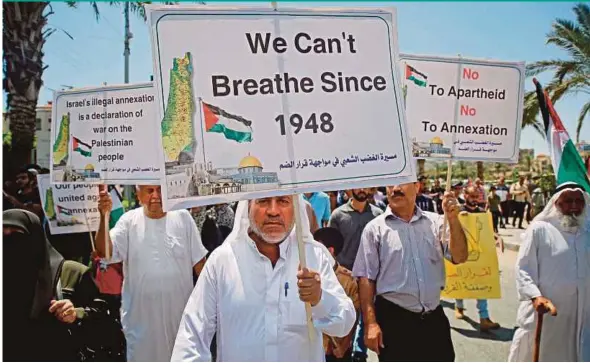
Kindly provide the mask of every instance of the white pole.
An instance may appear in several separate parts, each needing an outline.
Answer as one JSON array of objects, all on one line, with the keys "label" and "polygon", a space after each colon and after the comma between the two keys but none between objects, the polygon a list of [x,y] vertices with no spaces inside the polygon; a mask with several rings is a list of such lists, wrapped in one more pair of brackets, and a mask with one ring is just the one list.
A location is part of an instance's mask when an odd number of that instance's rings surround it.
[{"label": "white pole", "polygon": [[[303,238],[302,221],[300,212],[303,207],[299,204],[299,195],[294,195],[293,197],[295,217],[296,235],[298,247],[299,257],[299,263],[302,269],[307,267],[306,262],[306,255],[304,242]],[[313,343],[315,339],[315,329],[313,325],[312,317],[311,304],[309,303],[305,303],[306,316],[308,331],[308,335],[311,343]]]}]

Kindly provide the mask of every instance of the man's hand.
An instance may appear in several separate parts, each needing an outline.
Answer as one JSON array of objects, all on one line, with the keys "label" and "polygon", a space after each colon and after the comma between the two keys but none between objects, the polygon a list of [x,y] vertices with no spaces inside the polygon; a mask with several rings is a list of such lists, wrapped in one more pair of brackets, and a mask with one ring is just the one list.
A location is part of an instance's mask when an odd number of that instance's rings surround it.
[{"label": "man's hand", "polygon": [[74,306],[70,300],[64,299],[66,300],[62,300],[56,301],[57,300],[52,300],[50,305],[49,312],[54,314],[59,321],[70,324],[76,320],[76,314]]},{"label": "man's hand", "polygon": [[22,204],[17,198],[9,194],[5,191],[3,191],[4,197],[7,198],[8,202],[12,204],[12,205],[16,207],[17,206],[21,206]]},{"label": "man's hand", "polygon": [[99,194],[98,207],[100,214],[104,216],[110,212],[112,208],[112,200],[108,191],[106,185],[99,185]]},{"label": "man's hand", "polygon": [[460,206],[458,202],[453,193],[449,192],[445,192],[444,197],[443,195],[442,205],[444,213],[447,217],[449,220],[455,218],[457,218],[458,215],[460,210]]},{"label": "man's hand", "polygon": [[380,326],[376,323],[369,323],[371,324],[366,324],[365,329],[365,335],[364,339],[366,347],[374,351],[378,355],[380,351],[380,348],[384,348],[382,333]]},{"label": "man's hand", "polygon": [[557,311],[555,307],[552,302],[548,299],[542,296],[532,299],[533,305],[536,311],[538,312],[547,313],[545,312],[550,312],[552,316],[556,316],[557,315]]},{"label": "man's hand", "polygon": [[297,274],[298,281],[297,282],[299,294],[300,299],[304,302],[309,303],[313,306],[317,305],[320,301],[322,293],[321,286],[321,279],[319,273],[308,269],[299,267],[299,270]]},{"label": "man's hand", "polygon": [[332,350],[332,354],[337,358],[343,358],[346,351],[343,350],[343,347],[335,346]]}]

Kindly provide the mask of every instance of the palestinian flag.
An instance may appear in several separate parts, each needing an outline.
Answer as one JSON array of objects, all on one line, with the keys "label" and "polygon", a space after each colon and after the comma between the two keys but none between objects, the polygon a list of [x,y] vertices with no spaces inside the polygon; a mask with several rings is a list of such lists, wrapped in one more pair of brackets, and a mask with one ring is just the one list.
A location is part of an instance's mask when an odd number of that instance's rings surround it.
[{"label": "palestinian flag", "polygon": [[109,226],[110,229],[113,228],[119,219],[125,212],[124,208],[122,204],[122,199],[117,189],[113,186],[109,186],[110,191],[109,191],[112,201],[112,208],[110,213]]},{"label": "palestinian flag", "polygon": [[72,210],[61,206],[57,205],[57,208],[58,214],[62,214],[64,215],[71,216],[73,215]]},{"label": "palestinian flag", "polygon": [[536,87],[536,92],[539,103],[540,110],[543,118],[548,145],[557,185],[567,182],[574,182],[582,186],[586,191],[590,193],[590,181],[583,161],[573,142],[570,138],[561,120],[557,114],[547,93],[536,79],[532,79]]},{"label": "palestinian flag", "polygon": [[93,154],[91,153],[92,147],[88,144],[83,142],[79,139],[75,137],[72,137],[72,142],[73,146],[72,147],[73,151],[76,151],[82,155],[86,157],[89,157]]},{"label": "palestinian flag", "polygon": [[251,126],[252,122],[240,116],[233,115],[218,107],[202,102],[201,101],[204,116],[206,131],[209,132],[220,133],[224,135],[226,139],[233,140],[239,143],[248,142],[252,142],[252,133],[253,131]]},{"label": "palestinian flag", "polygon": [[417,85],[422,87],[426,87],[427,83],[427,76],[423,73],[420,72],[411,66],[407,64],[406,65],[405,74],[405,78],[408,80],[413,81],[413,83]]}]

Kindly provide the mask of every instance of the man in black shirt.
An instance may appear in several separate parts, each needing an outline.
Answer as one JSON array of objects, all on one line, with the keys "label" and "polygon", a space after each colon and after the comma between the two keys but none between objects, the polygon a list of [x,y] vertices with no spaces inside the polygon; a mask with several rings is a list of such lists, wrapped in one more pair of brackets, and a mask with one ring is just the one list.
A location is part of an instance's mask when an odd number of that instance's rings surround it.
[{"label": "man in black shirt", "polygon": [[10,204],[15,209],[24,209],[36,214],[42,222],[44,220],[44,216],[39,193],[37,186],[36,179],[38,172],[36,169],[25,166],[16,173],[15,183],[18,189],[16,191],[16,195],[12,195],[11,192],[4,190],[4,201]]},{"label": "man in black shirt", "polygon": [[452,190],[456,198],[461,205],[465,204],[465,200],[462,198],[461,197],[463,190],[463,183],[460,181],[452,185]]},{"label": "man in black shirt", "polygon": [[426,176],[421,175],[418,179],[419,185],[419,189],[418,193],[416,197],[416,204],[422,211],[435,212],[434,208],[434,204],[432,198],[424,194],[426,188],[425,181],[427,180]]},{"label": "man in black shirt", "polygon": [[444,194],[445,190],[445,189],[441,187],[439,178],[435,178],[435,183],[430,192],[430,197],[434,199],[433,200],[436,206],[436,210],[438,214],[443,214],[442,205],[442,198]]}]

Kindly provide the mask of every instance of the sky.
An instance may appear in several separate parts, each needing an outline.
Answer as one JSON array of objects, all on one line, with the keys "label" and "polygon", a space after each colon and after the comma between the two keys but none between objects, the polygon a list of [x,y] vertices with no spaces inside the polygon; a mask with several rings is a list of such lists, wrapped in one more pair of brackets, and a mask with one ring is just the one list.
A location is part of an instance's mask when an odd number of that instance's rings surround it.
[{"label": "sky", "polygon": [[[449,56],[460,55],[473,58],[531,62],[541,60],[568,57],[556,47],[545,44],[545,38],[555,18],[564,18],[574,20],[573,2],[436,2],[432,3],[416,2],[321,2],[287,3],[279,2],[279,6],[311,7],[316,6],[343,7],[397,7],[399,52],[430,55]],[[97,21],[89,4],[80,2],[77,9],[68,8],[65,3],[52,3],[54,14],[49,17],[48,25],[61,29],[50,37],[44,47],[45,54],[44,61],[48,66],[43,75],[44,85],[39,96],[39,104],[44,104],[52,99],[53,91],[68,87],[89,87],[107,84],[124,84],[124,68],[123,45],[124,21],[122,8],[99,3],[100,17]],[[147,82],[153,73],[148,27],[138,15],[131,15],[131,33],[130,83]],[[557,103],[556,108],[572,138],[575,134],[576,121],[582,106],[589,96],[582,94],[564,98]],[[521,148],[534,148],[536,153],[547,153],[546,141],[533,129],[525,129],[521,134]],[[590,141],[590,120],[587,116],[580,139]],[[551,72],[537,77],[541,82],[547,83],[551,77]],[[265,2],[253,3],[229,3],[222,4],[263,6]],[[525,81],[525,90],[534,89],[531,78]],[[64,32],[68,33],[75,38],[71,40]],[[216,2],[207,2],[208,5],[215,6]]]}]

